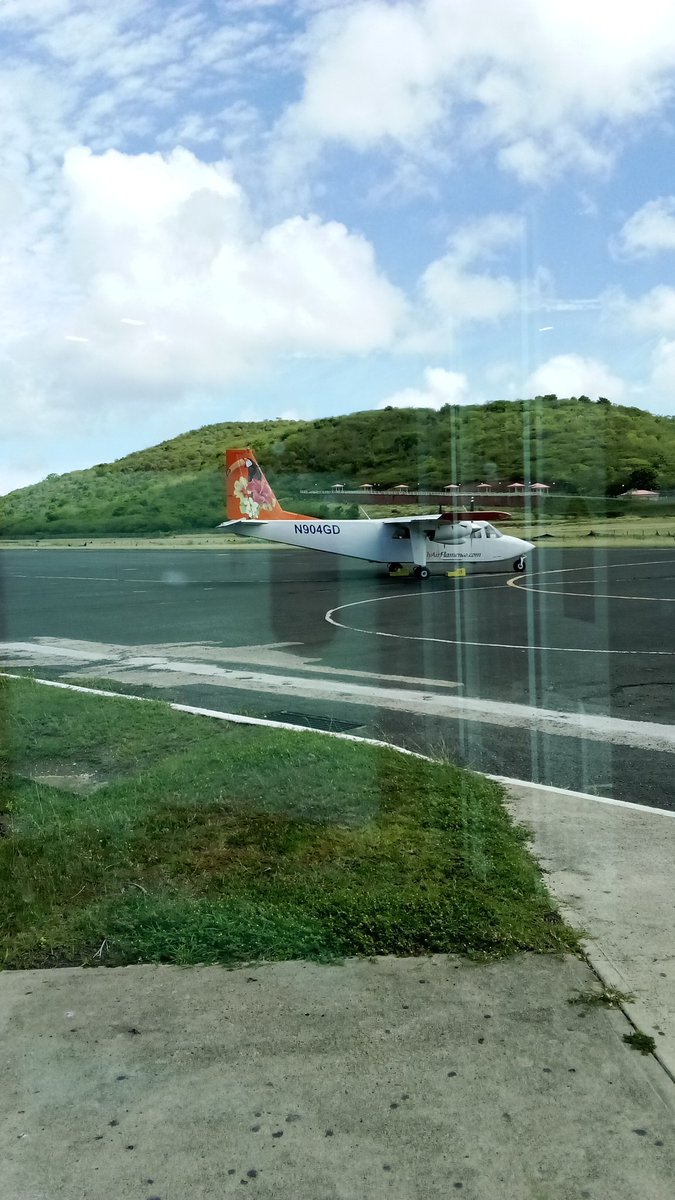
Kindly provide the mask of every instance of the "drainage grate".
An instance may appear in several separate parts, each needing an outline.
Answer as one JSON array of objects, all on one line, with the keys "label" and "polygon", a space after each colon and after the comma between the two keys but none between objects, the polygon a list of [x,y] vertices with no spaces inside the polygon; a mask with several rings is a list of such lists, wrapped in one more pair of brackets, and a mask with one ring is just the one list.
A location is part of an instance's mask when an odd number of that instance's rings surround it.
[{"label": "drainage grate", "polygon": [[361,727],[359,722],[347,722],[331,717],[282,710],[266,714],[268,719],[316,729],[334,732],[346,732]]}]

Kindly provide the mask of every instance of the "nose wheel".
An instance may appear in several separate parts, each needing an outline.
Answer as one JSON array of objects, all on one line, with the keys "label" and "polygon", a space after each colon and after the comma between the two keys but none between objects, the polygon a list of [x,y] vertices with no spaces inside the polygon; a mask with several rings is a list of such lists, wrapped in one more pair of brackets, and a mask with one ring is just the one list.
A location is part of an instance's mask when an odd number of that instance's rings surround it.
[{"label": "nose wheel", "polygon": [[524,556],[519,556],[513,563],[513,570],[519,573],[525,572],[526,567],[526,561]]}]

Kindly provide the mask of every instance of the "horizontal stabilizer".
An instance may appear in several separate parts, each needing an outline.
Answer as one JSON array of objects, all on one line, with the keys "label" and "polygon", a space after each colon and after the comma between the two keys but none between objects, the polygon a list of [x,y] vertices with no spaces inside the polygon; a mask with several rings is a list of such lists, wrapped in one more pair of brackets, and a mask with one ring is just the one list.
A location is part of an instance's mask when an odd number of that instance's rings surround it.
[{"label": "horizontal stabilizer", "polygon": [[238,518],[236,519],[228,520],[216,526],[217,529],[232,528],[236,526],[260,526],[268,523],[266,520],[245,518]]}]

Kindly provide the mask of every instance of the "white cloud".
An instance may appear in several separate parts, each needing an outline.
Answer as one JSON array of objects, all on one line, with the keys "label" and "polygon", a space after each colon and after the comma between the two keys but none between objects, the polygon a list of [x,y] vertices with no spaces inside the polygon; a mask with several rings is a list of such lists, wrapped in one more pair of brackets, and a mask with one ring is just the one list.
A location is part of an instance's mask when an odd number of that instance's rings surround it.
[{"label": "white cloud", "polygon": [[413,153],[440,134],[449,155],[456,151],[458,142],[493,147],[500,165],[526,182],[539,182],[573,167],[588,171],[605,171],[612,160],[611,133],[637,118],[659,113],[672,94],[672,71],[675,64],[675,25],[669,0],[646,0],[639,6],[609,4],[609,0],[549,0],[545,5],[532,0],[476,0],[469,8],[464,0],[423,0],[387,3],[382,0],[362,0],[318,14],[305,35],[306,61],[302,98],[289,108],[281,128],[288,143],[304,142],[307,153],[314,153],[324,142],[339,141],[361,150],[392,143]]},{"label": "white cloud", "polygon": [[670,416],[675,416],[675,339],[662,339],[656,349],[653,356],[650,384],[650,408]]},{"label": "white cloud", "polygon": [[514,311],[518,303],[516,286],[510,278],[463,272],[450,255],[430,265],[423,274],[421,284],[424,297],[440,313],[445,313],[454,321],[493,320]]},{"label": "white cloud", "polygon": [[462,225],[449,238],[449,255],[457,265],[464,265],[487,259],[492,259],[506,248],[518,242],[524,232],[524,224],[522,218],[516,215],[507,213],[492,213]]},{"label": "white cloud", "polygon": [[313,45],[305,76],[302,102],[294,111],[293,119],[297,128],[326,140],[344,140],[362,150],[385,138],[407,142],[424,134],[441,116],[437,55],[416,7],[408,4],[388,4],[375,0],[320,17],[310,36]]},{"label": "white cloud", "polygon": [[626,221],[612,245],[615,254],[620,257],[635,258],[648,256],[659,252],[675,250],[675,196],[671,195],[647,202]]},{"label": "white cloud", "polygon": [[245,195],[226,163],[205,164],[180,147],[167,157],[157,154],[126,155],[112,150],[98,156],[81,146],[66,152],[63,171],[65,250],[57,256],[58,271],[71,285],[66,302],[51,306],[25,306],[23,337],[11,339],[5,351],[4,376],[5,414],[13,429],[48,407],[52,417],[125,403],[167,404],[198,391],[222,388],[286,356],[360,355],[389,346],[404,315],[405,301],[378,270],[371,244],[339,223],[297,216],[264,228],[256,223]]},{"label": "white cloud", "polygon": [[416,307],[411,328],[404,342],[406,350],[422,351],[447,350],[452,344],[460,326],[467,323],[495,321],[516,311],[520,302],[519,288],[512,278],[472,268],[482,260],[493,258],[522,235],[521,219],[505,214],[493,214],[460,227],[449,240],[448,252],[428,266],[418,281]]},{"label": "white cloud", "polygon": [[497,160],[502,168],[518,177],[524,183],[537,183],[546,178],[549,168],[549,152],[531,137],[524,137],[515,141],[498,151]]},{"label": "white cloud", "polygon": [[555,355],[541,365],[530,375],[525,384],[527,394],[537,395],[556,394],[562,397],[585,395],[595,398],[602,395],[619,404],[626,396],[626,384],[621,378],[614,374],[608,366],[599,360],[574,353]]},{"label": "white cloud", "polygon": [[621,291],[614,291],[609,294],[607,302],[607,312],[612,321],[622,327],[626,327],[635,332],[646,335],[663,334],[675,334],[675,288],[668,285],[658,285],[632,301]]},{"label": "white cloud", "polygon": [[411,388],[403,389],[391,395],[376,406],[380,409],[390,407],[417,408],[429,408],[437,410],[447,404],[456,405],[471,403],[471,399],[468,394],[469,382],[465,374],[444,369],[428,367],[424,373],[425,386],[421,389]]}]

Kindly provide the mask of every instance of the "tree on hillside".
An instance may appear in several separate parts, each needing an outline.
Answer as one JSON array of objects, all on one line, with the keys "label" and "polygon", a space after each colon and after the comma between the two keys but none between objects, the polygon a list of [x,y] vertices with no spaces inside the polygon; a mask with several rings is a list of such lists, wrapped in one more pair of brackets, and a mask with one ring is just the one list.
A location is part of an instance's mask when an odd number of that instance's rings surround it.
[{"label": "tree on hillside", "polygon": [[223,462],[226,447],[252,446],[279,497],[287,496],[290,508],[302,511],[299,493],[304,489],[327,490],[333,483],[356,484],[366,481],[436,488],[449,482],[468,483],[481,479],[509,481],[525,478],[554,484],[557,494],[614,495],[633,487],[675,489],[675,419],[600,400],[596,402],[548,395],[530,399],[494,401],[485,405],[445,406],[441,411],[404,409],[373,410],[304,422],[227,422],[206,426],[108,464],[46,480],[3,497],[3,531],[6,536],[75,529],[87,536],[142,527],[167,530],[214,527],[222,519],[225,506]]},{"label": "tree on hillside", "polygon": [[646,464],[643,466],[639,466],[633,469],[630,473],[628,481],[628,489],[638,489],[653,490],[658,487],[658,470],[654,467]]}]

